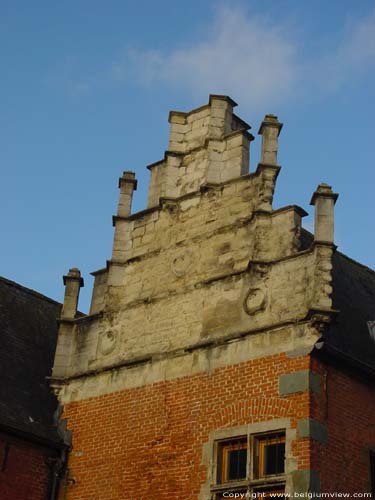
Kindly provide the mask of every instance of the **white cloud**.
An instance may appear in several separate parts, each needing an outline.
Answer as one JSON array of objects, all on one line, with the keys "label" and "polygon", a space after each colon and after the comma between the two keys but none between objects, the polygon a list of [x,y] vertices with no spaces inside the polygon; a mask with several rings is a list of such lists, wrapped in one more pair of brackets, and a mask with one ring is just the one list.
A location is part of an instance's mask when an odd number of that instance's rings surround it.
[{"label": "white cloud", "polygon": [[311,78],[313,84],[321,88],[328,90],[335,90],[343,85],[347,82],[362,76],[365,72],[372,69],[375,65],[375,8],[367,17],[350,23],[343,31],[341,37],[341,41],[336,47],[326,52],[315,63],[310,65],[310,71],[305,67],[305,79]]},{"label": "white cloud", "polygon": [[184,48],[177,48],[169,51],[141,50],[128,50],[123,60],[116,63],[113,68],[115,77],[123,81],[135,80],[147,86],[160,84],[166,87],[187,90],[200,98],[205,98],[208,93],[220,93],[229,94],[245,106],[259,109],[286,101],[293,96],[304,96],[319,91],[335,90],[354,74],[374,63],[375,57],[375,10],[369,17],[351,25],[343,34],[337,46],[307,59],[298,52],[298,47],[303,48],[303,39],[298,42],[290,26],[280,26],[280,23],[258,15],[251,15],[243,9],[223,6],[216,10],[212,24],[204,39]]},{"label": "white cloud", "polygon": [[125,79],[136,77],[141,83],[153,85],[157,83],[190,90],[194,94],[206,97],[208,93],[229,93],[242,102],[250,102],[254,104],[273,101],[272,96],[289,94],[292,90],[296,79],[296,50],[294,44],[280,28],[269,24],[265,19],[258,16],[248,17],[242,9],[232,9],[223,6],[217,10],[213,24],[205,40],[182,49],[178,49],[168,52],[128,50],[124,61],[115,64],[114,71],[117,77]]}]

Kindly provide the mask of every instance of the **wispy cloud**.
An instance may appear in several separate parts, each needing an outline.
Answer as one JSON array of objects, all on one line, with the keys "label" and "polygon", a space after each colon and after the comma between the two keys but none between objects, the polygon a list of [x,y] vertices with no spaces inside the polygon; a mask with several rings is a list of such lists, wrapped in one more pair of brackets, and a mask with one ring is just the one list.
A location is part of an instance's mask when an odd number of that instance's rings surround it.
[{"label": "wispy cloud", "polygon": [[321,88],[324,86],[326,90],[335,90],[339,88],[347,82],[362,76],[364,72],[368,71],[375,67],[375,8],[367,17],[354,22],[350,22],[342,32],[341,36],[341,40],[336,47],[323,54],[315,63],[311,64],[310,71],[306,69],[305,76],[311,78],[314,85]]},{"label": "wispy cloud", "polygon": [[202,40],[187,47],[169,52],[128,50],[124,59],[114,64],[114,74],[121,79],[136,78],[142,83],[152,85],[156,83],[190,90],[194,94],[201,96],[210,93],[230,93],[242,102],[270,102],[271,95],[281,93],[285,96],[291,92],[297,77],[297,57],[295,45],[285,32],[279,27],[269,24],[266,19],[258,16],[248,17],[242,9],[230,9],[224,6],[217,10],[206,40]]},{"label": "wispy cloud", "polygon": [[135,80],[146,86],[159,84],[169,88],[187,90],[200,97],[209,93],[229,93],[241,102],[241,106],[249,106],[258,108],[287,100],[298,95],[303,97],[311,92],[333,90],[341,86],[349,76],[375,63],[375,11],[367,18],[353,24],[343,31],[341,41],[334,47],[313,56],[306,60],[306,55],[302,55],[303,41],[287,26],[281,26],[279,22],[257,15],[253,15],[241,8],[235,9],[223,6],[216,10],[210,29],[204,38],[184,48],[177,48],[169,51],[141,50],[132,49],[127,51],[123,59],[113,65],[113,75],[123,81]]},{"label": "wispy cloud", "polygon": [[102,83],[103,78],[91,72],[86,72],[82,70],[80,62],[77,57],[72,56],[68,56],[62,61],[57,63],[56,65],[45,78],[46,83],[62,89],[68,96],[75,98],[80,98],[84,96],[89,95]]}]

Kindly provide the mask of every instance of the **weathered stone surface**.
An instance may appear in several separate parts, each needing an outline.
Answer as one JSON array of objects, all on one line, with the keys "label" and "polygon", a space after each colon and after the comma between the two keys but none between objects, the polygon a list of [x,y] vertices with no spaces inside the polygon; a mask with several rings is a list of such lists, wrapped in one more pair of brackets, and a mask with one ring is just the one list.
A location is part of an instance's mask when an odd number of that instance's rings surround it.
[{"label": "weathered stone surface", "polygon": [[322,424],[316,420],[310,418],[304,419],[299,420],[297,429],[297,433],[298,437],[303,438],[307,437],[315,440],[321,443],[325,444],[328,440],[328,436],[326,427]]},{"label": "weathered stone surface", "polygon": [[[309,498],[308,493],[320,493],[320,476],[319,472],[309,469],[304,469],[302,470],[297,470],[292,472],[293,489],[292,491],[298,494],[298,498]],[[305,497],[301,496],[302,493],[306,493]]]},{"label": "weathered stone surface", "polygon": [[320,394],[321,390],[320,385],[320,379],[319,375],[309,370],[302,370],[304,371],[294,372],[289,374],[281,375],[279,378],[279,395],[284,396],[310,390],[316,393],[316,394]]},{"label": "weathered stone surface", "polygon": [[[195,348],[203,343],[219,344],[227,339],[238,342],[241,356],[250,357],[278,349],[280,340],[285,337],[284,351],[309,351],[320,334],[308,317],[311,308],[328,310],[331,306],[331,261],[333,249],[330,245],[319,243],[307,250],[300,252],[300,235],[303,210],[293,205],[273,212],[272,203],[275,184],[280,167],[270,163],[261,163],[254,174],[247,174],[249,146],[252,137],[246,130],[249,126],[233,114],[233,100],[212,95],[209,104],[189,113],[171,112],[171,143],[182,145],[182,153],[168,151],[163,160],[150,166],[151,174],[148,210],[130,216],[130,203],[135,181],[133,174],[125,173],[120,183],[121,193],[119,207],[128,214],[114,217],[115,230],[112,257],[105,270],[96,273],[91,310],[92,317],[62,325],[56,356],[54,376],[73,376],[89,370],[102,370],[114,365]],[[264,148],[273,155],[280,124],[270,117],[262,124]],[[280,395],[286,395],[309,385],[315,392],[317,386],[313,375],[301,375],[297,382],[280,381]],[[177,373],[191,370],[188,360]],[[248,342],[247,335],[253,336],[250,350],[244,347]],[[287,328],[298,323],[291,334]],[[272,334],[284,328],[284,334]],[[290,335],[294,336],[294,343],[290,344]]]}]

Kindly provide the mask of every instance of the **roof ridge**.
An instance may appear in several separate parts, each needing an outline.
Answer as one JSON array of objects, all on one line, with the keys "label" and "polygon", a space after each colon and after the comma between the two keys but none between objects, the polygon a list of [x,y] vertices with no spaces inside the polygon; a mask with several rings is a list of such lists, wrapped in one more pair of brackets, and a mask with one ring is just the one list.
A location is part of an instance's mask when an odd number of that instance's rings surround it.
[{"label": "roof ridge", "polygon": [[[373,269],[365,264],[362,263],[349,256],[342,252],[338,250],[336,250],[336,254],[338,254],[346,259],[352,263],[357,265],[364,269],[372,274],[375,274],[375,269]],[[314,237],[314,234],[310,231],[303,227],[300,229],[307,234],[309,236]]]},{"label": "roof ridge", "polygon": [[2,276],[0,276],[0,281],[2,281],[8,285],[12,286],[14,287],[38,298],[54,304],[63,305],[59,302],[43,294],[25,286],[18,283],[12,280],[10,280]]},{"label": "roof ridge", "polygon": [[357,265],[363,268],[367,271],[374,275],[375,275],[375,270],[366,265],[361,263],[345,254],[339,251],[336,251],[336,253],[343,257],[352,263]]}]

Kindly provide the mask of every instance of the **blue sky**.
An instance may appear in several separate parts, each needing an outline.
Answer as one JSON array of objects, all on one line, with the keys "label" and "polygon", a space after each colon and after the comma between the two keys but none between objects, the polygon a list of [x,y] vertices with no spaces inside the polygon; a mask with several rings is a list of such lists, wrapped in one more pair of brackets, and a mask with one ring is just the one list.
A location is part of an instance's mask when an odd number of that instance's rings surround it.
[{"label": "blue sky", "polygon": [[[210,92],[229,94],[239,105],[236,112],[252,125],[254,136],[265,113],[276,113],[284,124],[280,139],[279,161],[282,166],[274,202],[275,208],[288,204],[298,204],[312,214],[309,203],[312,192],[320,182],[329,182],[340,195],[336,208],[336,241],[341,251],[371,267],[375,267],[374,195],[375,175],[375,2],[368,0],[301,1],[297,0],[227,1],[99,1],[67,0],[63,2],[2,0],[0,4],[0,51],[1,69],[0,88],[1,222],[2,234],[0,274],[59,300],[63,297],[62,275],[72,266],[80,267],[86,280],[80,303],[81,310],[88,310],[92,280],[88,273],[102,267],[110,256],[113,234],[111,217],[115,212],[118,198],[117,179],[123,170],[135,170],[139,183],[133,205],[134,212],[145,208],[148,180],[146,165],[162,158],[168,139],[168,110],[173,109],[186,111],[206,103]],[[251,170],[259,160],[259,136],[252,144]],[[307,228],[313,227],[310,215],[305,222]]]}]

